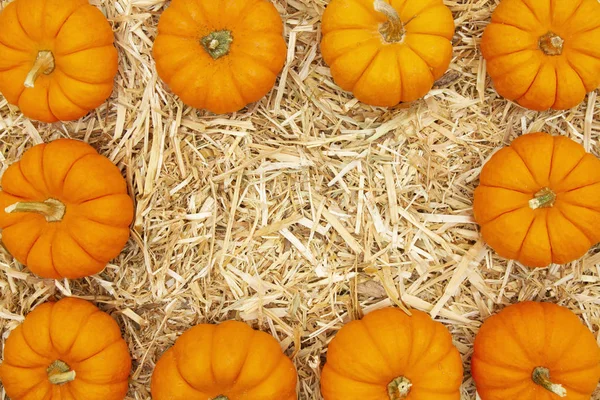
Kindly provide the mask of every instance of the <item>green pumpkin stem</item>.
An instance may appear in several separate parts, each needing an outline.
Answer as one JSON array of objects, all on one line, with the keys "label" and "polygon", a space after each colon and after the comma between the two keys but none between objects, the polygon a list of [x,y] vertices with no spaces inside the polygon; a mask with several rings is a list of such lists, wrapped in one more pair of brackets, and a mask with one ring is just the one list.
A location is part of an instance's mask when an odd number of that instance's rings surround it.
[{"label": "green pumpkin stem", "polygon": [[551,382],[550,377],[550,372],[548,368],[542,367],[538,367],[533,370],[532,379],[536,384],[541,386],[545,389],[561,397],[567,397],[567,391],[562,385]]},{"label": "green pumpkin stem", "polygon": [[388,385],[388,394],[390,400],[402,400],[408,397],[412,386],[411,382],[408,378],[401,376],[391,381]]},{"label": "green pumpkin stem", "polygon": [[61,385],[75,380],[76,372],[72,370],[66,363],[60,360],[56,360],[47,368],[47,372],[48,378],[51,384],[57,385]]},{"label": "green pumpkin stem", "polygon": [[32,212],[40,214],[44,216],[48,222],[60,222],[64,217],[66,210],[66,206],[61,201],[49,198],[43,202],[18,202],[5,208],[6,213]]},{"label": "green pumpkin stem", "polygon": [[24,82],[24,86],[27,88],[33,88],[37,79],[40,74],[48,75],[54,71],[55,67],[55,60],[53,55],[51,51],[43,50],[44,51],[39,51],[35,61],[32,68],[29,72]]},{"label": "green pumpkin stem", "polygon": [[374,0],[374,6],[375,10],[385,15],[388,19],[388,21],[382,24],[379,31],[384,39],[386,43],[396,43],[401,42],[404,38],[405,33],[404,29],[404,25],[398,13],[395,8],[384,0]]},{"label": "green pumpkin stem", "polygon": [[543,189],[536,193],[534,197],[529,202],[530,208],[534,210],[540,208],[549,208],[554,206],[556,199],[556,195],[551,189],[547,188],[543,188]]},{"label": "green pumpkin stem", "polygon": [[204,37],[200,41],[205,50],[212,58],[216,60],[228,54],[230,50],[231,44],[233,41],[233,37],[231,31],[225,30],[215,31]]},{"label": "green pumpkin stem", "polygon": [[229,398],[228,397],[223,395],[220,395],[216,397],[212,400],[229,400]]}]

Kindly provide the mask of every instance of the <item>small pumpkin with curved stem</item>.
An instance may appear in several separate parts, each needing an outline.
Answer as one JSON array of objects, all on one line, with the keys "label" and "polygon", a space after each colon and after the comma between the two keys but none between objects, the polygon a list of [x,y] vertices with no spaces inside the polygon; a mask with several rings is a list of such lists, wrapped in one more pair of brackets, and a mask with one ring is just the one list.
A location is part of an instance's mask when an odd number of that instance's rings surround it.
[{"label": "small pumpkin with curved stem", "polygon": [[441,323],[435,321],[426,313],[411,309],[412,317],[396,308],[385,308],[367,314],[363,319],[350,322],[341,329],[328,346],[327,361],[321,374],[321,391],[325,400],[407,400],[418,399],[459,400],[463,373],[462,361],[459,352],[453,345],[450,333]]},{"label": "small pumpkin with curved stem", "polygon": [[516,260],[529,267],[544,267],[552,263],[564,264],[582,257],[591,247],[600,241],[600,160],[592,154],[587,153],[581,145],[568,138],[541,133],[530,133],[515,139],[509,146],[495,153],[482,169],[479,187],[475,190],[473,207],[475,219],[480,224],[482,237],[500,256]]},{"label": "small pumpkin with curved stem", "polygon": [[158,26],[158,33],[153,48],[153,54],[159,76],[184,103],[195,108],[204,109],[220,114],[238,111],[250,103],[258,101],[270,91],[283,67],[286,55],[286,45],[283,38],[283,24],[280,16],[273,4],[267,0],[174,0],[161,16]]},{"label": "small pumpkin with curved stem", "polygon": [[416,100],[427,94],[434,84],[447,70],[452,57],[452,39],[455,27],[451,12],[441,0],[331,0],[322,17],[322,26],[323,38],[321,42],[321,48],[324,60],[330,67],[334,81],[344,90],[353,92],[357,99],[367,104],[387,107],[394,106],[401,102],[408,102]]},{"label": "small pumpkin with curved stem", "polygon": [[535,110],[558,109],[569,109],[581,103],[587,93],[596,89],[600,83],[600,3],[595,0],[502,0],[492,15],[492,22],[485,30],[482,38],[481,49],[484,57],[487,61],[487,70],[493,81],[497,92],[502,96],[519,104],[524,107]]},{"label": "small pumpkin with curved stem", "polygon": [[217,325],[200,324],[193,327],[182,334],[171,348],[164,353],[157,363],[152,376],[151,387],[152,399],[157,400],[296,400],[297,373],[290,359],[283,354],[277,341],[269,334],[252,329],[245,323],[234,321],[227,321]]},{"label": "small pumpkin with curved stem", "polygon": [[120,253],[129,237],[129,226],[133,218],[133,203],[127,192],[127,184],[116,166],[87,143],[70,139],[60,139],[50,143],[37,145],[26,151],[20,160],[9,167],[2,176],[0,196],[0,223],[3,244],[12,255],[34,273],[45,278],[79,278],[95,274],[103,269],[109,261]]},{"label": "small pumpkin with curved stem", "polygon": [[0,380],[8,396],[13,400],[123,400],[128,390],[128,379],[131,367],[131,359],[126,342],[122,339],[120,329],[114,319],[87,301],[75,298],[64,298],[57,302],[49,302],[38,306],[26,316],[24,322],[11,332],[4,346],[4,359],[0,366]]},{"label": "small pumpkin with curved stem", "polygon": [[567,308],[550,303],[522,302],[507,307],[484,322],[475,339],[471,368],[477,391],[482,400],[501,400],[510,399],[529,400],[546,399],[589,400],[597,385],[600,378],[600,350],[592,333],[579,319],[574,313]]},{"label": "small pumpkin with curved stem", "polygon": [[90,5],[87,0],[16,0],[6,5],[0,16],[0,91],[9,103],[17,105],[26,117],[46,122],[73,120],[80,118],[103,103],[111,94],[117,69],[117,52],[113,44],[114,40],[112,29],[105,16],[95,7]]}]

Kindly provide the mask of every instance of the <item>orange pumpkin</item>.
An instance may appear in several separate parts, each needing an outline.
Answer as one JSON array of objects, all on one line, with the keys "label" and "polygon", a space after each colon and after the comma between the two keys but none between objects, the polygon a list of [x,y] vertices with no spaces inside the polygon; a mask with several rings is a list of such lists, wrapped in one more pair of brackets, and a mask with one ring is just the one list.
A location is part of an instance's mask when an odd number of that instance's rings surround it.
[{"label": "orange pumpkin", "polygon": [[269,0],[173,0],[160,19],[153,52],[159,76],[185,104],[217,113],[226,113],[238,111],[250,103],[258,101],[270,91],[283,67],[286,55],[286,47],[283,37],[283,25],[280,15]]},{"label": "orange pumpkin", "polygon": [[131,360],[126,343],[121,336],[120,329],[115,320],[89,302],[74,298],[65,298],[55,303],[49,302],[37,307],[25,318],[24,322],[11,332],[4,346],[4,359],[0,367],[0,380],[8,396],[13,400],[123,400],[128,390],[128,378],[131,367]]},{"label": "orange pumpkin", "polygon": [[580,258],[595,244],[600,242],[600,160],[594,156],[585,152],[584,148],[569,138],[541,133],[526,134],[513,141],[511,145],[497,152],[483,167],[480,178],[480,184],[474,195],[474,217],[480,225],[483,238],[500,256],[516,260],[529,267],[544,267],[551,263],[564,264]]},{"label": "orange pumpkin", "polygon": [[8,4],[0,16],[0,91],[9,103],[17,105],[27,117],[46,122],[78,119],[103,103],[111,94],[117,69],[117,52],[113,44],[114,39],[111,27],[102,13],[85,0],[16,0]]},{"label": "orange pumpkin", "polygon": [[321,391],[325,400],[423,400],[427,399],[444,400],[457,400],[461,398],[460,391],[463,375],[463,367],[459,352],[453,345],[451,335],[441,323],[433,321],[429,315],[413,309],[410,316],[396,308],[385,308],[366,315],[363,319],[350,322],[341,329],[328,346],[327,361],[323,369],[321,379]]},{"label": "orange pumpkin", "polygon": [[21,263],[27,265],[32,272],[46,278],[79,278],[100,272],[110,260],[118,255],[129,238],[129,226],[133,217],[133,203],[127,192],[127,185],[118,168],[88,144],[73,139],[60,139],[47,144],[41,144],[33,147],[24,153],[21,160],[11,165],[2,176],[0,196],[0,227],[2,231],[2,242],[11,254]]},{"label": "orange pumpkin", "polygon": [[322,36],[321,48],[324,61],[330,66],[333,79],[343,90],[350,91],[362,102],[377,106],[394,106],[401,102],[409,102],[420,98],[429,92],[435,81],[446,72],[452,57],[452,47],[451,42],[454,32],[454,24],[452,14],[441,0],[331,0],[322,17]]},{"label": "orange pumpkin", "polygon": [[184,333],[179,337],[174,346],[167,350],[156,364],[151,383],[151,392],[153,400],[295,400],[297,375],[294,365],[282,352],[278,342],[271,336],[266,333],[254,330],[244,323],[233,321],[228,321],[218,325],[204,324],[197,325]]},{"label": "orange pumpkin", "polygon": [[568,309],[551,303],[523,302],[505,308],[499,313],[489,318],[485,321],[475,339],[472,361],[472,375],[475,381],[478,393],[482,400],[535,400],[544,399],[589,400],[600,379],[600,350],[593,335],[574,313]]},{"label": "orange pumpkin", "polygon": [[487,69],[499,94],[508,99],[533,110],[560,109],[569,109],[581,103],[587,92],[595,90],[600,84],[600,3],[596,0],[502,0],[492,15],[492,22],[484,31],[481,46],[482,53],[487,62]]}]

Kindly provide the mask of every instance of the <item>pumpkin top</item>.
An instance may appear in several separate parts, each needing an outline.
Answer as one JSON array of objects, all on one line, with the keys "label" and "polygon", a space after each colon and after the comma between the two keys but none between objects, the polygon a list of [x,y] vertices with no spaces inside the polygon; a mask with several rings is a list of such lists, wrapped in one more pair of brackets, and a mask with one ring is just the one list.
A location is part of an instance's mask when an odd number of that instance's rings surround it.
[{"label": "pumpkin top", "polygon": [[600,350],[593,335],[571,310],[551,303],[523,302],[505,308],[500,312],[485,321],[475,339],[472,361],[472,374],[475,380],[478,392],[482,400],[505,398],[533,399],[542,398],[589,399],[600,378]]},{"label": "pumpkin top", "polygon": [[497,91],[503,96],[518,103],[522,106],[536,110],[572,108],[582,101],[586,93],[595,90],[600,84],[600,53],[597,45],[600,41],[600,2],[593,0],[570,0],[550,1],[528,0],[502,0],[492,15],[492,23],[485,29],[480,47],[487,62],[487,69],[494,82]]},{"label": "pumpkin top", "polygon": [[55,303],[51,302],[40,305],[27,315],[23,323],[10,333],[4,348],[4,359],[0,367],[0,379],[9,397],[14,400],[37,399],[45,399],[53,393],[63,393],[64,399],[79,400],[124,400],[128,387],[128,378],[131,366],[131,360],[126,342],[122,339],[120,329],[114,319],[87,301],[74,298],[65,298]]},{"label": "pumpkin top", "polygon": [[0,226],[4,245],[18,260],[40,276],[51,278],[67,277],[76,278],[89,275],[101,271],[108,261],[118,255],[129,237],[129,226],[133,217],[133,203],[127,192],[127,185],[118,168],[105,157],[100,155],[87,143],[70,139],[60,139],[47,144],[40,144],[26,151],[20,160],[9,167],[2,176],[0,198]]},{"label": "pumpkin top", "polygon": [[286,47],[283,37],[283,23],[277,10],[269,0],[173,0],[160,17],[157,37],[154,43],[153,52],[158,74],[182,100],[186,104],[217,113],[226,113],[238,111],[250,103],[257,101],[270,91],[285,63]]},{"label": "pumpkin top", "polygon": [[448,68],[452,57],[452,47],[451,42],[454,32],[454,22],[450,11],[441,0],[332,0],[328,5],[322,17],[322,28],[323,36],[321,47],[324,60],[330,67],[334,80],[342,89],[353,92],[358,99],[368,104],[379,106],[394,106],[401,102],[413,101],[425,95]]},{"label": "pumpkin top", "polygon": [[244,323],[235,321],[227,321],[217,325],[203,324],[192,327],[180,336],[172,347],[165,352],[157,363],[152,378],[151,389],[153,400],[236,400],[251,399],[272,400],[289,400],[296,399],[296,371],[290,359],[283,354],[280,346],[274,338],[266,333],[254,330]]},{"label": "pumpkin top", "polygon": [[0,16],[0,91],[11,104],[16,104],[27,117],[46,122],[78,119],[100,105],[112,92],[113,80],[117,70],[117,52],[113,45],[114,39],[112,29],[104,15],[85,0],[16,0],[6,5]]},{"label": "pumpkin top", "polygon": [[[412,35],[431,35],[443,37],[448,41],[452,40],[454,32],[454,24],[452,20],[447,21],[449,11],[442,0],[428,0],[424,1],[410,0],[332,0],[327,7],[322,18],[322,27],[323,35],[327,35],[333,32],[347,29],[368,31],[372,34],[371,39],[378,39],[382,44],[396,45],[403,44],[410,47],[406,40]],[[348,50],[352,50],[352,44],[356,47],[357,43],[348,43]],[[431,24],[432,20],[438,22],[438,26]]]},{"label": "pumpkin top", "polygon": [[385,308],[367,314],[363,319],[350,322],[339,331],[328,346],[327,361],[322,372],[321,389],[325,400],[337,400],[361,398],[371,398],[396,400],[416,398],[427,396],[445,395],[449,398],[458,398],[463,372],[462,362],[459,353],[452,343],[451,335],[441,323],[433,321],[429,315],[417,310],[411,310],[412,317],[397,308]]},{"label": "pumpkin top", "polygon": [[479,187],[475,190],[474,207],[475,218],[481,226],[483,237],[501,256],[518,260],[527,266],[544,267],[551,263],[568,263],[580,257],[592,246],[600,240],[600,160],[592,154],[586,153],[583,147],[569,138],[541,133],[530,133],[515,139],[510,146],[495,153],[482,169]]}]

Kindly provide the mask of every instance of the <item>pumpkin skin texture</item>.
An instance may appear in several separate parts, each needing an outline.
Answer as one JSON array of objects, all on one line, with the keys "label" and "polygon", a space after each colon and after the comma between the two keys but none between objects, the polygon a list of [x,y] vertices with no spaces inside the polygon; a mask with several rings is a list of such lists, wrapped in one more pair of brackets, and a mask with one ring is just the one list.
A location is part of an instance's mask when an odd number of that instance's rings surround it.
[{"label": "pumpkin skin texture", "polygon": [[118,168],[107,158],[98,154],[88,143],[70,139],[60,139],[50,143],[37,145],[26,151],[20,160],[9,167],[2,177],[0,196],[0,227],[2,231],[2,241],[7,250],[21,263],[27,266],[34,273],[45,278],[80,278],[100,272],[108,262],[120,253],[129,237],[129,226],[133,218],[133,203],[127,192],[127,185]]},{"label": "pumpkin skin texture", "polygon": [[459,352],[453,345],[450,333],[441,323],[433,321],[429,315],[417,310],[411,310],[412,317],[396,308],[386,308],[369,313],[361,320],[355,320],[345,325],[328,345],[327,361],[321,374],[321,391],[325,400],[424,400],[428,399],[445,400],[459,400],[463,373],[463,367]]},{"label": "pumpkin skin texture", "polygon": [[227,321],[218,325],[200,324],[193,327],[182,334],[171,348],[164,353],[157,363],[151,380],[151,392],[153,400],[295,400],[297,376],[293,362],[283,354],[277,341],[267,333],[254,330],[243,322]]},{"label": "pumpkin skin texture", "polygon": [[122,339],[120,329],[115,320],[87,301],[74,298],[64,298],[55,303],[50,302],[40,305],[27,315],[23,323],[11,332],[5,344],[3,361],[0,365],[0,379],[8,396],[13,400],[123,400],[128,390],[128,379],[131,367],[131,360],[126,342]]},{"label": "pumpkin skin texture", "polygon": [[390,107],[402,102],[410,102],[425,96],[435,83],[447,70],[452,58],[452,39],[455,27],[451,11],[439,0],[394,0],[390,1],[376,0],[331,0],[322,17],[322,34],[321,49],[324,61],[329,65],[335,83],[346,91],[352,92],[357,99],[368,105]]},{"label": "pumpkin skin texture", "polygon": [[600,160],[593,155],[585,152],[583,147],[569,138],[541,133],[530,133],[515,139],[510,146],[495,153],[482,169],[479,186],[474,193],[474,217],[481,227],[482,237],[500,256],[516,260],[529,267],[544,267],[552,263],[563,264],[579,259],[595,244],[600,242]]},{"label": "pumpkin skin texture", "polygon": [[0,91],[11,104],[17,105],[26,117],[45,122],[76,120],[102,104],[111,94],[117,69],[117,52],[113,44],[114,39],[111,26],[101,11],[84,0],[16,0],[6,5],[0,16]]},{"label": "pumpkin skin texture", "polygon": [[238,111],[250,103],[256,102],[265,96],[273,87],[285,61],[286,55],[286,46],[283,36],[283,22],[274,5],[267,0],[174,0],[161,16],[158,26],[158,33],[152,50],[159,76],[184,103],[190,106],[220,114]]},{"label": "pumpkin skin texture", "polygon": [[[550,303],[524,302],[506,307],[499,313],[487,319],[483,324],[475,339],[471,366],[472,374],[481,400],[503,400],[508,399],[531,400],[556,400],[560,399],[573,400],[589,400],[600,378],[600,350],[593,335],[574,313],[567,308]],[[546,382],[538,377],[536,370],[547,372]]]},{"label": "pumpkin skin texture", "polygon": [[600,83],[600,4],[595,0],[502,0],[492,15],[492,22],[485,30],[482,38],[481,49],[484,57],[487,61],[487,70],[493,81],[497,92],[502,96],[532,110],[563,109],[570,109],[582,102],[587,92],[595,90]]}]

